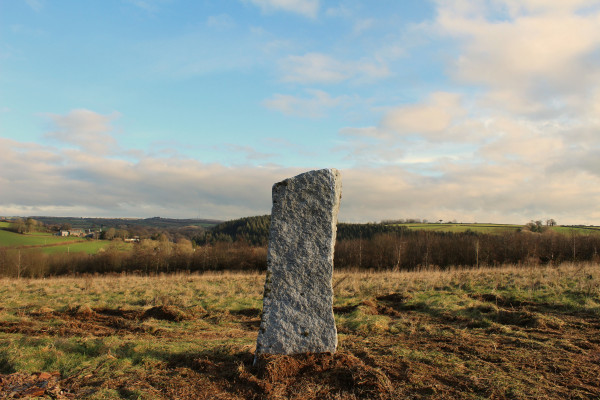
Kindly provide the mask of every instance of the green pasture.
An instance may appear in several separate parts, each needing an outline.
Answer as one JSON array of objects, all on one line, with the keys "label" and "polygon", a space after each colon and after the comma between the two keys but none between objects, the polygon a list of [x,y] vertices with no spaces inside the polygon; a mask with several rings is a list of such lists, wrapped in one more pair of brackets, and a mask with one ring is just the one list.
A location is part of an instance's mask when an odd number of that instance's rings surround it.
[{"label": "green pasture", "polygon": [[9,228],[11,224],[9,222],[5,222],[4,221],[0,222],[0,229],[7,228]]},{"label": "green pasture", "polygon": [[[438,223],[410,223],[406,224],[395,224],[398,226],[403,226],[409,229],[440,232],[446,232],[459,233],[469,231],[487,234],[497,234],[511,232],[515,232],[524,227],[523,225],[503,224],[488,224]],[[581,235],[600,234],[600,227],[591,226],[587,227],[554,226],[549,228],[553,231],[562,234],[576,234]]]},{"label": "green pasture", "polygon": [[[84,252],[88,254],[96,254],[102,249],[107,250],[111,245],[119,251],[128,251],[132,249],[132,244],[128,243],[103,240],[93,240],[75,237],[62,237],[53,235],[50,233],[37,232],[32,234],[20,234],[0,229],[0,247],[19,248],[24,247],[23,251],[40,251],[46,254],[75,253]],[[0,224],[0,228],[5,227]],[[7,222],[2,224],[9,225]]]},{"label": "green pasture", "polygon": [[560,226],[552,227],[552,230],[558,233],[570,235],[569,234],[589,235],[592,234],[600,234],[600,227],[593,226],[587,227],[578,227]]},{"label": "green pasture", "polygon": [[96,254],[102,251],[106,251],[112,248],[120,252],[130,251],[133,245],[131,243],[115,242],[103,240],[83,240],[75,243],[71,243],[56,245],[29,247],[25,248],[19,251],[26,252],[40,252],[46,254],[59,254],[70,253],[74,254],[77,253]]},{"label": "green pasture", "polygon": [[51,234],[47,233],[21,234],[16,233],[4,230],[0,230],[0,247],[9,247],[32,246],[41,246],[67,242],[84,241],[85,239],[80,238],[55,236]]},{"label": "green pasture", "polygon": [[[88,254],[96,254],[102,249],[106,250],[114,242],[103,240],[86,240],[81,242],[56,246],[38,248],[43,252],[47,254],[70,253],[75,253],[84,252]],[[120,243],[115,247],[120,251],[131,250],[131,244],[125,243]]]},{"label": "green pasture", "polygon": [[446,224],[426,223],[428,224],[398,224],[398,226],[404,226],[409,229],[443,232],[448,232],[457,233],[469,231],[480,233],[497,233],[514,232],[521,228],[521,225],[497,224]]}]

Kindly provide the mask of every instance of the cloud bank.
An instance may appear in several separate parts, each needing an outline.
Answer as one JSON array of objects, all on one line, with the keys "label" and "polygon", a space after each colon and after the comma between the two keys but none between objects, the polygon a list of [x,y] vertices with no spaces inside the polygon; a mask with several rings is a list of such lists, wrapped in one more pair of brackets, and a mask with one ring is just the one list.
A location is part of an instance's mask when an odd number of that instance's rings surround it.
[{"label": "cloud bank", "polygon": [[[0,208],[6,215],[55,215],[148,217],[152,216],[221,218],[226,219],[268,213],[271,205],[270,195],[272,183],[305,171],[296,167],[206,164],[190,158],[178,157],[160,157],[118,148],[110,154],[95,151],[115,131],[110,122],[114,117],[88,111],[75,110],[63,116],[53,115],[49,116],[56,126],[50,132],[64,132],[59,136],[77,147],[58,147],[0,139],[3,156],[0,160],[2,193]],[[343,183],[343,199],[340,217],[341,221],[377,221],[382,219],[410,217],[481,222],[525,222],[532,218],[551,218],[572,223],[588,223],[600,220],[600,211],[597,206],[600,195],[600,169],[598,151],[589,153],[582,149],[556,152],[553,143],[541,146],[539,137],[530,137],[534,146],[514,146],[509,135],[482,146],[480,151],[489,153],[481,163],[435,159],[433,168],[440,173],[429,176],[411,170],[409,165],[362,166],[342,169]],[[535,135],[528,126],[513,126],[511,121],[495,121],[488,129],[493,132],[511,132],[518,136],[522,145],[523,135]],[[507,154],[507,147],[518,157],[507,163],[500,155]],[[335,165],[315,165],[315,169]],[[139,154],[136,160],[126,154]],[[498,163],[490,162],[495,157],[500,157]],[[553,134],[560,138],[560,128]]]}]

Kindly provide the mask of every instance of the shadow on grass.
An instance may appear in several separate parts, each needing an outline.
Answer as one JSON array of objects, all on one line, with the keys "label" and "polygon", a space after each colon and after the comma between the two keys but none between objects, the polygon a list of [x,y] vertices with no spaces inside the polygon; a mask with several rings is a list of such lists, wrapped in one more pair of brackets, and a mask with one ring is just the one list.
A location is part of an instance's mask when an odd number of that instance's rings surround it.
[{"label": "shadow on grass", "polygon": [[0,350],[0,374],[10,374],[16,372],[16,370],[14,364],[10,362],[10,360],[8,352],[4,350]]},{"label": "shadow on grass", "polygon": [[[595,311],[569,304],[560,304],[556,305],[548,303],[518,300],[491,293],[472,293],[467,296],[476,301],[461,307],[453,307],[447,306],[453,299],[441,299],[441,302],[415,301],[406,296],[399,293],[390,293],[371,300],[366,300],[358,304],[334,307],[334,313],[345,318],[346,322],[342,326],[342,333],[369,334],[369,330],[361,329],[361,325],[368,322],[369,315],[377,315],[389,317],[393,320],[409,318],[420,314],[425,315],[438,325],[453,325],[460,328],[481,329],[497,329],[497,325],[503,325],[524,328],[542,329],[549,328],[554,330],[559,329],[564,325],[566,319],[573,317],[590,321],[600,321],[600,316]],[[353,318],[357,320],[351,324],[346,321]]]}]

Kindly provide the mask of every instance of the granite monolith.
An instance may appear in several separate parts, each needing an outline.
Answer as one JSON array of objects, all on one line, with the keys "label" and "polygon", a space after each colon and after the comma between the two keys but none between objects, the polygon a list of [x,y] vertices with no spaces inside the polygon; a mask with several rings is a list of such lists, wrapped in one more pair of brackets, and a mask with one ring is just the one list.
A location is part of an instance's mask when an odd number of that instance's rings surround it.
[{"label": "granite monolith", "polygon": [[337,345],[337,334],[333,312],[333,300],[332,277],[337,218],[341,197],[341,175],[337,169],[322,169],[307,172],[274,184],[272,191],[272,208],[267,261],[267,273],[264,291],[263,310],[257,341],[256,354],[286,354],[335,352]]}]

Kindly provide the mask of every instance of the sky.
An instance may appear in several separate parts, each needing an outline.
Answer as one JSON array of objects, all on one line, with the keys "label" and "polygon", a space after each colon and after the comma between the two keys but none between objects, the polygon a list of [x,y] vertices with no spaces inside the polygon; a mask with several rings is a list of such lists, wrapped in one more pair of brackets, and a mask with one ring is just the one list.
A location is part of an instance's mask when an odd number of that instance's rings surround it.
[{"label": "sky", "polygon": [[406,218],[467,222],[523,223],[553,218],[560,224],[600,224],[600,0],[379,0],[375,1],[293,0],[105,0],[101,1],[0,0],[0,216],[152,217],[229,219],[270,213],[272,184],[311,169],[336,168],[342,172],[343,192],[339,221],[364,222]]}]

